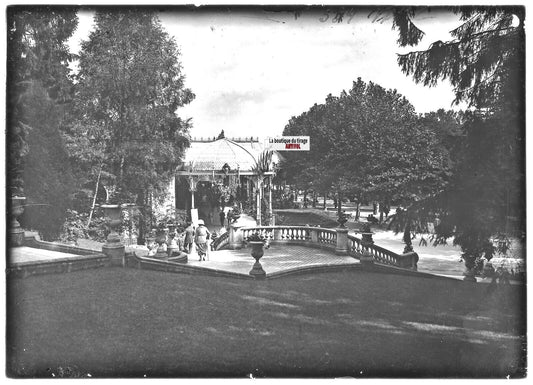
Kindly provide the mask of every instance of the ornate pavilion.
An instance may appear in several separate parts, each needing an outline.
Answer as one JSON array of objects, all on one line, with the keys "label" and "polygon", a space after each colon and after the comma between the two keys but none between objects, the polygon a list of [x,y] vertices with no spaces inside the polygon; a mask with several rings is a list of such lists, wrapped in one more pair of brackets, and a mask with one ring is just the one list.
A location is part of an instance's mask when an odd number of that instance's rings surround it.
[{"label": "ornate pavilion", "polygon": [[[222,138],[216,140],[212,139],[193,139],[190,146],[186,151],[182,164],[177,169],[174,179],[171,183],[169,198],[167,206],[172,205],[178,214],[185,215],[195,221],[195,217],[203,219],[207,225],[220,226],[219,215],[221,207],[227,210],[234,205],[238,206],[241,210],[252,209],[256,214],[258,224],[262,224],[261,211],[266,209],[267,216],[271,217],[272,209],[272,197],[270,185],[274,172],[261,170],[256,167],[258,160],[265,147],[257,138]],[[270,162],[269,170],[273,170],[273,165],[279,161],[279,155],[274,153]],[[261,207],[263,201],[268,202],[265,208]]]}]

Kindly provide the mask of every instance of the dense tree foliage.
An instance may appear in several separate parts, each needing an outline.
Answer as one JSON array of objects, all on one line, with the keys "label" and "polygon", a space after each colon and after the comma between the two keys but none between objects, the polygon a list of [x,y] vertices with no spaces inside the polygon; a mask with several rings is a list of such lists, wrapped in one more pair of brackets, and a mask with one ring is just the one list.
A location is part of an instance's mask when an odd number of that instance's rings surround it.
[{"label": "dense tree foliage", "polygon": [[287,153],[283,167],[288,177],[292,177],[296,184],[322,192],[333,190],[340,196],[355,196],[360,201],[371,199],[387,204],[393,203],[400,204],[421,200],[441,190],[449,177],[450,158],[448,150],[440,141],[436,131],[428,128],[415,113],[413,106],[401,95],[394,90],[387,90],[371,82],[367,83],[358,78],[349,91],[343,91],[339,97],[328,96],[324,104],[314,106],[307,112],[290,120],[284,131],[284,135],[310,135],[312,152]]},{"label": "dense tree foliage", "polygon": [[194,96],[190,90],[184,87],[184,78],[179,60],[179,52],[175,42],[163,29],[156,15],[148,10],[99,10],[95,16],[95,29],[82,45],[79,61],[79,71],[76,77],[76,105],[71,123],[64,134],[68,144],[70,155],[82,173],[94,182],[99,174],[110,193],[108,198],[124,201],[135,201],[142,205],[146,204],[150,194],[157,195],[165,190],[183,151],[188,144],[189,122],[181,120],[175,113],[178,107],[190,102]]},{"label": "dense tree foliage", "polygon": [[7,157],[7,179],[11,194],[22,194],[27,197],[25,213],[21,219],[23,226],[39,230],[45,239],[55,238],[63,222],[70,199],[73,181],[69,168],[63,143],[59,134],[59,128],[70,98],[72,85],[68,75],[68,64],[72,57],[66,44],[77,25],[76,9],[68,7],[9,7],[7,13],[8,36],[7,53],[7,132],[6,137],[8,146]]},{"label": "dense tree foliage", "polygon": [[[445,42],[437,41],[430,45],[428,50],[412,52],[398,56],[398,62],[403,72],[412,76],[415,81],[428,86],[435,86],[440,80],[448,80],[454,88],[456,97],[455,102],[467,102],[471,107],[499,109],[501,101],[507,96],[516,99],[519,94],[518,90],[523,88],[524,42],[524,8],[516,8],[489,7],[481,8],[463,7],[455,9],[463,23],[451,32],[453,40]],[[394,10],[394,26],[398,28],[400,37],[399,42],[402,46],[414,45],[419,42],[422,32],[416,26],[416,18],[417,8]],[[410,24],[410,28],[398,27]]]},{"label": "dense tree foliage", "polygon": [[[472,107],[473,111],[465,115],[465,135],[461,143],[452,179],[445,190],[431,199],[411,207],[411,214],[420,219],[431,213],[438,213],[441,219],[436,241],[442,241],[453,236],[454,242],[462,247],[467,266],[472,266],[483,256],[490,259],[496,250],[491,237],[505,238],[510,235],[521,236],[525,228],[525,176],[524,172],[525,136],[524,9],[519,7],[509,8],[502,7],[470,8],[454,9],[463,23],[452,32],[453,40],[445,42],[439,41],[432,44],[428,50],[413,52],[399,56],[398,61],[402,70],[416,81],[431,86],[446,78],[455,88],[456,102],[465,101]],[[413,8],[405,12],[393,12],[396,26],[410,24],[412,28],[399,28],[401,45],[411,45],[418,41],[421,31],[416,32],[416,14],[419,9]],[[499,241],[503,252],[509,243]]]}]

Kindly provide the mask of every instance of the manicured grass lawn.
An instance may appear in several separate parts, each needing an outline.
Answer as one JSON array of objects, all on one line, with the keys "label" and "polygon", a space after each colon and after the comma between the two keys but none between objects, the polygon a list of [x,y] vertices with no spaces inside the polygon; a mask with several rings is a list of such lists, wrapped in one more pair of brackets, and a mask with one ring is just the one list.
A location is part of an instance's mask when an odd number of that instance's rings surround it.
[{"label": "manicured grass lawn", "polygon": [[256,281],[185,275],[134,269],[107,268],[102,269],[8,280],[7,372],[10,377],[84,376],[103,377],[247,377],[251,374],[256,377],[486,377],[523,377],[525,362],[525,294],[520,286],[500,288],[490,294],[488,286],[466,282],[354,271],[291,276],[274,280]]}]

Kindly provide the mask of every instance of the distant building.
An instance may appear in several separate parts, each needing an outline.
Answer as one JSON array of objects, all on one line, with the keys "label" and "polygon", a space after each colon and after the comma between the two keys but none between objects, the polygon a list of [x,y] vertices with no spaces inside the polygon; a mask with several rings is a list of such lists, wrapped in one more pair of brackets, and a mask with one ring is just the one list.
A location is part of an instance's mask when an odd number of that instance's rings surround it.
[{"label": "distant building", "polygon": [[[193,139],[190,146],[185,152],[183,161],[178,168],[170,185],[168,197],[163,208],[170,209],[194,219],[194,212],[191,217],[191,209],[196,209],[198,217],[203,219],[209,225],[218,225],[220,207],[230,207],[236,204],[242,208],[255,206],[256,210],[260,207],[259,193],[262,197],[264,184],[274,175],[273,171],[257,173],[256,163],[264,149],[264,145],[256,138],[227,138],[220,134],[218,139]],[[275,163],[279,162],[279,155],[274,152],[269,168],[273,170]],[[272,210],[270,189],[267,198],[269,202],[269,209]]]}]

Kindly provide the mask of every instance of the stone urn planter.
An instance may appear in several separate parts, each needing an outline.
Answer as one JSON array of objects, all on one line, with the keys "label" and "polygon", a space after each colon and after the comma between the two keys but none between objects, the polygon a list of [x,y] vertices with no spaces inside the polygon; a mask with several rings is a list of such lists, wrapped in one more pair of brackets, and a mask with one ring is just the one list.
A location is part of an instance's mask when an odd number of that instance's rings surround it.
[{"label": "stone urn planter", "polygon": [[345,224],[348,220],[345,214],[343,213],[341,213],[337,220],[338,223],[340,228],[346,228]]},{"label": "stone urn planter", "polygon": [[241,216],[241,214],[239,210],[235,210],[230,213],[229,220],[229,224],[235,224]]},{"label": "stone urn planter", "polygon": [[374,244],[373,237],[373,232],[371,232],[370,228],[365,228],[361,234],[362,238],[361,239],[361,245],[363,248],[363,252],[361,257],[360,260],[361,263],[369,264],[373,264],[374,260],[372,255],[368,249],[368,247],[373,245]]},{"label": "stone urn planter", "polygon": [[168,228],[169,228],[168,238],[167,243],[167,251],[168,257],[172,257],[174,253],[178,253],[179,252],[179,248],[176,239],[176,226],[173,224],[169,224]]},{"label": "stone urn planter", "polygon": [[261,263],[259,262],[260,258],[264,255],[264,241],[250,241],[248,242],[251,246],[252,250],[251,254],[255,261],[252,270],[248,273],[256,278],[266,278],[266,273],[262,267]]},{"label": "stone urn planter", "polygon": [[11,196],[11,206],[9,211],[10,221],[9,234],[10,238],[9,240],[12,247],[22,246],[24,242],[24,231],[21,227],[18,221],[18,217],[23,214],[24,208],[24,204],[27,198],[20,196]]},{"label": "stone urn planter", "polygon": [[167,236],[166,231],[163,229],[158,229],[156,233],[156,235],[155,242],[156,242],[158,246],[157,251],[155,255],[156,258],[163,258],[167,257],[167,246],[166,248]]},{"label": "stone urn planter", "polygon": [[118,232],[122,222],[121,213],[122,207],[117,204],[106,204],[99,206],[103,209],[106,221],[110,229],[110,232],[106,240],[106,243],[102,246],[102,250],[110,259],[112,265],[120,265],[124,266],[125,262],[124,259],[125,251],[125,247]]},{"label": "stone urn planter", "polygon": [[155,241],[156,238],[155,233],[155,229],[151,229],[148,233],[145,238],[146,239],[147,245],[152,245]]},{"label": "stone urn planter", "polygon": [[99,206],[103,209],[106,221],[110,229],[110,232],[107,238],[107,242],[113,243],[120,242],[120,236],[118,233],[119,228],[121,224],[121,206],[117,204],[108,204]]}]

